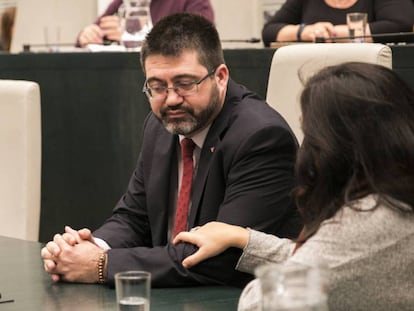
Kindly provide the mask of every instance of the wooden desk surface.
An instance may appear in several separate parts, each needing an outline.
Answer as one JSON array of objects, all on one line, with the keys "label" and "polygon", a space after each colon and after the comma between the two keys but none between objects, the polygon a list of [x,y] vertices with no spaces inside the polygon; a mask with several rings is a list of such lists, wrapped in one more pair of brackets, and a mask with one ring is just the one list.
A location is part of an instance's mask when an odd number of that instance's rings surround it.
[{"label": "wooden desk surface", "polygon": [[[20,311],[24,310],[37,311],[50,311],[67,310],[73,311],[116,310],[115,295],[115,290],[103,285],[99,285],[59,283],[53,283],[48,274],[43,271],[42,262],[40,256],[40,250],[42,246],[40,243],[24,241],[0,236],[0,292],[2,296],[1,300],[15,299],[12,303],[0,304],[0,311]],[[151,298],[151,311],[157,311],[227,311],[236,310],[238,300],[241,290],[236,288],[216,286],[218,287],[203,287],[181,288],[152,289]]]}]

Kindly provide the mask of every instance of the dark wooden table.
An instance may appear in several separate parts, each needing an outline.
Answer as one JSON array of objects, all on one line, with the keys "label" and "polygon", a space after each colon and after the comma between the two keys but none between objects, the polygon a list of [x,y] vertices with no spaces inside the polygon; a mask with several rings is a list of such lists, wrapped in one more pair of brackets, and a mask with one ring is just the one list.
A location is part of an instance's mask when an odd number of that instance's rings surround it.
[{"label": "dark wooden table", "polygon": [[[0,303],[0,311],[57,311],[61,310],[74,311],[95,311],[116,310],[115,295],[115,290],[104,285],[75,284],[63,283],[53,283],[48,274],[44,272],[40,255],[41,243],[32,242],[9,238],[0,236],[0,292],[2,296],[0,301],[14,299],[11,303]],[[151,296],[151,311],[226,311],[236,310],[238,300],[241,290],[236,288],[216,286],[218,287],[203,287],[152,289]]]}]

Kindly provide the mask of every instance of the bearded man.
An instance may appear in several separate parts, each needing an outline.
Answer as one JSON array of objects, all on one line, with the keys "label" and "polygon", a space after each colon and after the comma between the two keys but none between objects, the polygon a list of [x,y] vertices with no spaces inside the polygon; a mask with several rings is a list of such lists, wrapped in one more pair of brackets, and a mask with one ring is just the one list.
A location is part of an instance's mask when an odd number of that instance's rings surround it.
[{"label": "bearded man", "polygon": [[192,229],[211,221],[218,221],[251,228],[286,238],[295,238],[302,227],[294,203],[289,194],[294,184],[294,165],[297,148],[297,143],[293,133],[282,117],[257,95],[231,80],[225,63],[218,33],[213,24],[201,16],[187,13],[179,13],[160,20],[148,35],[141,49],[141,62],[146,78],[143,88],[152,109],[144,124],[142,149],[127,190],[105,223],[92,234],[89,229],[74,230],[67,226],[63,234],[57,234],[41,251],[45,269],[55,281],[114,284],[114,273],[127,270],[146,270],[152,274],[152,287],[166,287],[222,284],[243,287],[253,276],[234,270],[242,250],[232,248],[190,269],[183,267],[182,260],[197,250],[194,245],[185,243],[173,244],[172,240],[179,232]]}]

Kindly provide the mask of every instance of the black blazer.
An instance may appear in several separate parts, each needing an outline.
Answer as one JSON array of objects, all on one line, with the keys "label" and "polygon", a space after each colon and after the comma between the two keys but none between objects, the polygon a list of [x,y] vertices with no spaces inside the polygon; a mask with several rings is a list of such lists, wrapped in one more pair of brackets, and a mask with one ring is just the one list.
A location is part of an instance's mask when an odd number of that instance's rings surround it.
[{"label": "black blazer", "polygon": [[[189,228],[207,223],[214,220],[252,228],[283,237],[295,237],[301,228],[295,206],[289,195],[294,183],[293,175],[297,144],[295,137],[286,123],[279,114],[253,93],[230,80],[224,106],[208,132],[200,157],[197,174],[193,183],[192,205],[189,217]],[[172,189],[176,189],[177,171],[177,155],[178,137],[167,132],[162,124],[150,113],[144,125],[144,137],[140,156],[126,192],[114,209],[113,214],[94,234],[108,243],[112,249],[108,251],[108,280],[112,284],[115,272],[127,270],[145,270],[152,273],[152,286],[162,287],[217,284],[244,286],[253,276],[240,272],[234,269],[241,252],[237,249],[230,249],[218,256],[207,260],[188,270],[182,267],[181,261],[196,250],[195,246],[184,243],[174,246],[168,240],[168,213],[171,208]]]}]

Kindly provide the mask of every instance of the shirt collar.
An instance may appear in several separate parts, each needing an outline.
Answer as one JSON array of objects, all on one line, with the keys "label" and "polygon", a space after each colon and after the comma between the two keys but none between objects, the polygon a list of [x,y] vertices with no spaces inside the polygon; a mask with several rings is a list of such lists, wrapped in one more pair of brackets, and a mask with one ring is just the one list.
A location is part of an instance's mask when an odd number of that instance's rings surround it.
[{"label": "shirt collar", "polygon": [[[203,146],[207,135],[209,130],[211,126],[211,124],[208,125],[208,126],[201,131],[194,135],[187,138],[191,138],[198,148],[202,149]],[[185,137],[186,136],[180,135],[179,134],[179,138],[180,144]]]}]

